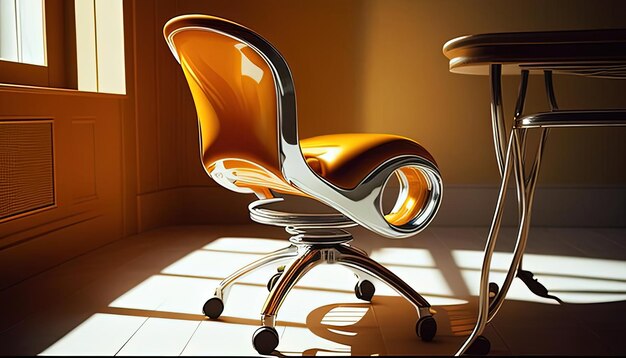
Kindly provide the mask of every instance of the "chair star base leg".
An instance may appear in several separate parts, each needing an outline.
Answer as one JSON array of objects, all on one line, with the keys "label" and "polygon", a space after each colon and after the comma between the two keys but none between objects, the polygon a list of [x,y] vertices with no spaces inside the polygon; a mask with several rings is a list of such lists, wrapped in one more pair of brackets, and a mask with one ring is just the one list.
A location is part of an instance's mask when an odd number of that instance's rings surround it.
[{"label": "chair star base leg", "polygon": [[311,269],[319,264],[340,264],[351,268],[359,278],[356,285],[355,294],[362,299],[371,300],[375,290],[373,281],[377,279],[389,285],[416,307],[419,318],[416,324],[416,333],[424,341],[431,341],[436,335],[437,327],[430,304],[418,293],[392,272],[370,258],[363,250],[357,249],[345,243],[331,245],[312,245],[308,244],[298,245],[298,254],[294,261],[286,266],[274,283],[263,307],[261,315],[261,326],[255,333],[253,340],[254,347],[261,354],[268,354],[268,347],[273,346],[272,350],[278,346],[278,339],[273,333],[276,326],[276,319],[279,309],[290,291],[303,276]]}]

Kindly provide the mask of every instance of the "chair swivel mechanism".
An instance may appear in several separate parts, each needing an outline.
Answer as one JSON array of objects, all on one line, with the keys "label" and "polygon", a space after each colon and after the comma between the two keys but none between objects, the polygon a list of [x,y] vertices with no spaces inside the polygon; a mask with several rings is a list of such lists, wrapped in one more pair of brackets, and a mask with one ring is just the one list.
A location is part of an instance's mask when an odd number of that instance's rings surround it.
[{"label": "chair swivel mechanism", "polygon": [[[434,339],[437,327],[430,304],[424,298],[388,269],[368,257],[366,252],[350,245],[353,236],[344,229],[359,225],[388,238],[399,239],[415,235],[431,222],[440,206],[442,189],[440,173],[433,157],[418,143],[400,136],[379,134],[334,134],[299,140],[298,136],[295,92],[291,72],[285,60],[271,44],[254,32],[236,23],[215,17],[202,15],[184,15],[172,19],[164,26],[164,36],[174,56],[181,66],[188,83],[195,104],[199,126],[201,159],[207,174],[223,187],[239,193],[254,193],[258,199],[249,205],[250,216],[255,222],[284,227],[291,236],[289,246],[271,253],[239,270],[223,280],[202,309],[209,319],[217,319],[223,311],[231,287],[241,277],[263,266],[283,264],[268,283],[269,294],[261,312],[261,326],[252,337],[254,347],[260,354],[269,354],[278,346],[279,337],[275,328],[277,312],[292,287],[312,268],[321,263],[345,265],[356,275],[355,295],[359,298],[370,302],[375,292],[374,283],[383,281],[414,305],[418,314],[416,332],[425,342]],[[285,198],[298,196],[316,200],[333,209],[330,213],[290,212],[274,208]],[[399,184],[395,206],[386,214],[381,202],[383,191],[390,179],[396,177]]]}]

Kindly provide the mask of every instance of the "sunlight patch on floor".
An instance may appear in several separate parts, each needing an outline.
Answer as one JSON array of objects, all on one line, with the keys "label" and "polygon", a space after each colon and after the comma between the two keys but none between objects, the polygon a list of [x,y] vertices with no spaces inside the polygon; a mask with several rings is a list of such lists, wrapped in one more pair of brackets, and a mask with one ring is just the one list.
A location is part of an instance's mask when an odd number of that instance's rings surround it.
[{"label": "sunlight patch on floor", "polygon": [[333,307],[329,312],[325,314],[321,321],[321,323],[325,325],[344,326],[354,325],[361,320],[370,308],[368,307]]},{"label": "sunlight patch on floor", "polygon": [[[548,289],[550,293],[569,303],[589,303],[612,302],[626,300],[626,261],[553,255],[525,254],[523,260],[524,269],[532,271],[537,279]],[[452,255],[456,264],[461,270],[462,276],[472,295],[478,296],[480,275],[483,255],[483,251],[459,250],[453,250]],[[512,283],[506,299],[553,304],[557,301],[536,296],[517,278]],[[497,252],[493,255],[490,281],[500,283],[504,281],[512,255],[508,253]]]},{"label": "sunlight patch on floor", "polygon": [[115,355],[148,318],[131,316],[96,313],[89,318],[44,351],[39,355],[56,355],[60,356],[77,355],[93,355],[110,356]]},{"label": "sunlight patch on floor", "polygon": [[117,355],[126,356],[171,356],[180,355],[191,337],[201,322],[196,321],[173,319],[169,319],[150,317],[145,322],[140,328],[122,348]]},{"label": "sunlight patch on floor", "polygon": [[[288,246],[284,240],[245,238],[220,238],[186,255],[148,278],[111,302],[104,312],[96,313],[40,354],[47,355],[257,355],[249,341],[258,326],[262,306],[268,294],[267,281],[276,271],[277,265],[270,265],[245,277],[231,289],[220,320],[206,320],[202,313],[202,307],[221,280],[236,270],[261,257],[265,253]],[[354,350],[368,341],[367,353],[385,354],[386,350],[373,308],[379,310],[375,296],[398,296],[393,289],[379,281],[375,281],[376,293],[372,304],[358,300],[354,295],[355,275],[345,266],[320,264],[309,271],[290,292],[279,311],[277,328],[282,336],[278,349],[284,354],[347,355],[360,353]],[[524,263],[551,292],[568,302],[582,303],[626,300],[626,262],[620,261],[550,255],[525,254]],[[454,297],[450,284],[429,250],[420,248],[382,248],[373,250],[371,256],[400,277],[435,306],[453,305],[451,311],[467,303],[467,297]],[[451,254],[457,267],[446,268],[460,271],[461,283],[466,285],[471,295],[477,296],[483,252],[470,250],[453,250]],[[536,297],[516,278],[506,299],[555,304],[553,300]],[[511,254],[494,253],[492,281],[503,281]],[[473,325],[465,314],[456,318],[459,332],[467,332]]]},{"label": "sunlight patch on floor", "polygon": [[231,237],[222,237],[211,242],[203,247],[204,250],[233,252],[248,253],[267,253],[284,248],[290,245],[289,241],[283,240],[256,238]]},{"label": "sunlight patch on floor", "polygon": [[430,251],[426,249],[416,248],[380,248],[372,251],[370,257],[380,263],[384,265],[388,264],[393,265],[407,265],[415,267],[435,267],[435,261]]}]

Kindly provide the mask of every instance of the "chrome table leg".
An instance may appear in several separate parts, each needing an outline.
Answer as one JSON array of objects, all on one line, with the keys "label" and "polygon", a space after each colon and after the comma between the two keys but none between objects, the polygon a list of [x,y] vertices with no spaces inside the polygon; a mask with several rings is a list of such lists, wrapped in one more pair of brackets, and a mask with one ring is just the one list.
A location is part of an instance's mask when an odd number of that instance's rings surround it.
[{"label": "chrome table leg", "polygon": [[506,196],[506,191],[511,169],[511,157],[512,147],[515,141],[513,134],[511,134],[504,160],[504,165],[499,193],[495,211],[484,252],[484,257],[481,270],[481,275],[478,301],[478,315],[477,322],[471,334],[456,353],[456,355],[460,355],[466,352],[477,338],[483,331],[488,320],[489,312],[489,274],[492,258],[495,248],[504,210],[504,203]]}]

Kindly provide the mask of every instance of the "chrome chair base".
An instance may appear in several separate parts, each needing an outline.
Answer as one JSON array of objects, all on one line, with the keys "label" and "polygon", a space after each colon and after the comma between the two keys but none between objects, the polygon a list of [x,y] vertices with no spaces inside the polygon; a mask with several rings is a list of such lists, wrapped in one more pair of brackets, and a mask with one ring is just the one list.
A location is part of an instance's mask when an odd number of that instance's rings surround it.
[{"label": "chrome chair base", "polygon": [[[348,232],[337,228],[337,219],[331,217],[330,224],[325,229],[323,217],[307,214],[309,224],[303,223],[302,216],[291,214],[291,223],[296,225],[286,225],[285,213],[263,209],[265,223],[272,223],[271,216],[281,217],[281,223],[292,236],[290,240],[291,244],[285,248],[272,252],[240,269],[223,280],[215,290],[214,296],[205,303],[203,311],[206,316],[212,319],[219,318],[227,301],[228,295],[234,283],[254,270],[273,264],[288,264],[278,268],[277,272],[268,282],[269,294],[263,306],[261,314],[261,326],[253,336],[253,345],[260,354],[270,354],[278,346],[279,340],[275,327],[278,312],[288,293],[308,271],[319,264],[338,264],[349,268],[356,275],[355,295],[360,299],[370,302],[375,292],[375,284],[376,280],[386,283],[415,306],[418,314],[418,320],[416,324],[416,333],[424,341],[431,341],[436,334],[437,324],[433,317],[434,312],[427,300],[396,275],[386,268],[369,257],[366,252],[350,245],[352,237]],[[277,199],[263,199],[250,205],[251,217],[254,219],[260,205],[272,203]],[[340,226],[354,226],[344,221]],[[328,219],[328,215],[323,216]]]}]

